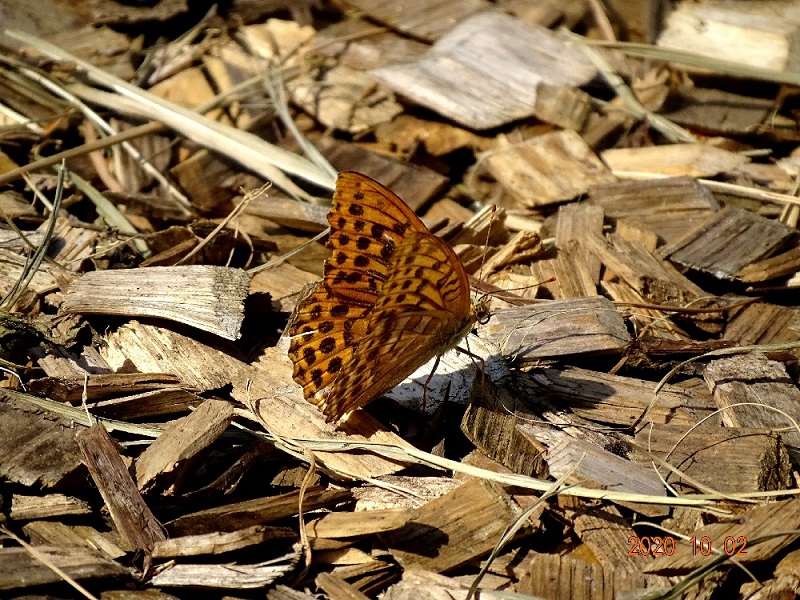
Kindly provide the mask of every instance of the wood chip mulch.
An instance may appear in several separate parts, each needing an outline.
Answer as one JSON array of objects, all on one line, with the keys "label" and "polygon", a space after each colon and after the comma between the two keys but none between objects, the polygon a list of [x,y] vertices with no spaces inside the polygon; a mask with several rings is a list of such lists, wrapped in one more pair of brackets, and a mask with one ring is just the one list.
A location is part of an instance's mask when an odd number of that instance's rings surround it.
[{"label": "wood chip mulch", "polygon": [[[455,598],[788,598],[800,594],[800,370],[800,253],[798,188],[800,68],[791,51],[800,25],[800,0],[677,2],[660,12],[635,2],[611,2],[302,0],[195,5],[178,1],[53,3],[0,0],[0,409],[0,595],[4,598],[312,598],[397,600]],[[328,208],[338,171],[361,172],[390,188],[454,249],[490,311],[430,376],[430,362],[389,393],[337,422],[328,423],[294,380],[285,331],[293,309],[323,273]]]}]

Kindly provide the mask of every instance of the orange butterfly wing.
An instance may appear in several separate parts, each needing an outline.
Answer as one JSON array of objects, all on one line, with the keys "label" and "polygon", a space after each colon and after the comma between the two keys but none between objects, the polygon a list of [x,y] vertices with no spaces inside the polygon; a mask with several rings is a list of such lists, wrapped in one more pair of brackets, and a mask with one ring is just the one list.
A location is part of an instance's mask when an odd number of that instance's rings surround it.
[{"label": "orange butterfly wing", "polygon": [[294,364],[294,379],[303,386],[305,398],[316,404],[329,420],[335,420],[390,390],[424,363],[454,346],[473,324],[475,316],[470,304],[468,279],[460,260],[446,243],[431,233],[402,200],[382,185],[359,173],[343,172],[338,176],[332,211],[327,215],[331,228],[328,245],[334,252],[326,262],[323,281],[298,307],[289,329],[291,339],[289,354]]}]

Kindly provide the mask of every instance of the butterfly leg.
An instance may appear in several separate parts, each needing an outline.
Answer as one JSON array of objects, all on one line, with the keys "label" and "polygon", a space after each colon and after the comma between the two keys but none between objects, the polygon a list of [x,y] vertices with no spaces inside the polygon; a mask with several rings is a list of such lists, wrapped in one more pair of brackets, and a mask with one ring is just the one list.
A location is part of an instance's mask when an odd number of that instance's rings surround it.
[{"label": "butterfly leg", "polygon": [[430,373],[426,379],[423,386],[422,411],[424,414],[426,409],[426,405],[427,393],[428,385],[432,379],[435,373],[440,361],[441,355],[437,355],[436,359]]},{"label": "butterfly leg", "polygon": [[[457,351],[467,355],[474,361],[476,361],[475,366],[481,373],[481,385],[483,385],[486,377],[486,362],[481,355],[479,356],[460,346],[456,346]],[[481,362],[480,366],[477,365]]]}]

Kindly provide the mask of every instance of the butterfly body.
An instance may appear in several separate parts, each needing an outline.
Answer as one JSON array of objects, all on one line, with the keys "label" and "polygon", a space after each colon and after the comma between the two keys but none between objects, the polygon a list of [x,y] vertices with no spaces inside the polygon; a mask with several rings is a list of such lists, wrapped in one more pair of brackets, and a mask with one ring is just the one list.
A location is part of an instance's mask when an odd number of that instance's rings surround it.
[{"label": "butterfly body", "polygon": [[332,230],[327,244],[333,251],[325,266],[323,279],[309,296],[299,304],[289,328],[291,339],[289,354],[294,363],[294,379],[302,385],[306,399],[316,404],[329,421],[335,420],[389,391],[427,361],[454,347],[473,325],[476,316],[470,302],[468,279],[460,260],[445,242],[431,233],[407,205],[387,188],[365,176],[354,172],[343,172],[338,176],[332,211],[327,215]]}]

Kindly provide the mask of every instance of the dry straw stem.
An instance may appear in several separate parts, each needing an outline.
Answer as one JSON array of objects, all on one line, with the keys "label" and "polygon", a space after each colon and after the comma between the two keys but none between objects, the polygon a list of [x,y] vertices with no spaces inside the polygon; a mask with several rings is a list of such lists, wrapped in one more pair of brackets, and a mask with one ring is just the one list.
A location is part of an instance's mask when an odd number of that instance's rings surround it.
[{"label": "dry straw stem", "polygon": [[53,207],[41,245],[36,250],[28,263],[20,275],[20,279],[16,282],[7,295],[0,302],[0,308],[9,309],[23,294],[46,256],[46,252],[52,237],[58,217],[63,196],[64,180],[66,170],[63,164],[60,169]]},{"label": "dry straw stem", "polygon": [[133,102],[143,116],[160,121],[201,145],[227,156],[293,195],[305,195],[283,172],[295,175],[324,188],[333,189],[335,180],[327,173],[321,170],[309,160],[277,147],[252,134],[214,121],[185,108],[157,97],[101,70],[56,46],[37,37],[15,30],[5,30],[8,36],[27,44],[36,50],[54,59],[73,63],[95,83],[106,86],[119,95]]},{"label": "dry straw stem", "polygon": [[616,42],[591,41],[587,40],[586,43],[609,49],[620,51],[629,56],[681,64],[711,71],[730,76],[753,79],[794,86],[800,86],[800,77],[796,72],[788,71],[781,71],[745,65],[686,51],[660,47],[648,44]]},{"label": "dry straw stem", "polygon": [[[368,451],[397,461],[420,464],[453,471],[508,485],[536,491],[547,492],[554,483],[522,475],[497,473],[433,455],[415,448],[379,443],[341,440],[286,438],[270,433],[255,432],[239,424],[233,424],[251,435],[268,440],[281,450],[304,462],[309,460],[307,452],[353,452]],[[727,517],[731,512],[714,507],[716,501],[722,499],[744,500],[748,499],[799,495],[800,489],[779,490],[770,492],[719,495],[713,494],[700,494],[670,498],[608,491],[575,486],[559,490],[559,494],[586,498],[676,506],[684,506]],[[80,408],[6,389],[3,393],[17,399],[25,401],[68,418],[80,425],[88,427],[93,424],[84,411]],[[154,439],[162,433],[164,429],[109,419],[98,419],[110,432],[119,431]],[[362,480],[407,495],[403,490],[371,478],[326,467],[319,455],[314,454],[317,465],[326,471],[350,480]],[[238,410],[237,414],[255,422],[262,423],[252,408],[248,411]]]},{"label": "dry straw stem", "polygon": [[[54,94],[62,98],[82,113],[87,120],[107,135],[112,135],[120,133],[88,106],[53,80],[29,68],[18,66],[20,73],[44,87]],[[173,200],[176,207],[184,214],[189,215],[191,204],[186,196],[170,183],[168,179],[157,169],[129,142],[123,141],[120,145],[141,167],[146,173],[156,180]]]},{"label": "dry straw stem", "polygon": [[585,38],[565,30],[563,32],[572,39],[600,72],[619,97],[626,102],[630,114],[636,118],[642,119],[660,132],[670,141],[694,143],[698,141],[691,133],[669,120],[648,110],[639,102],[620,76],[614,71],[609,63],[598,53],[591,48]]}]

